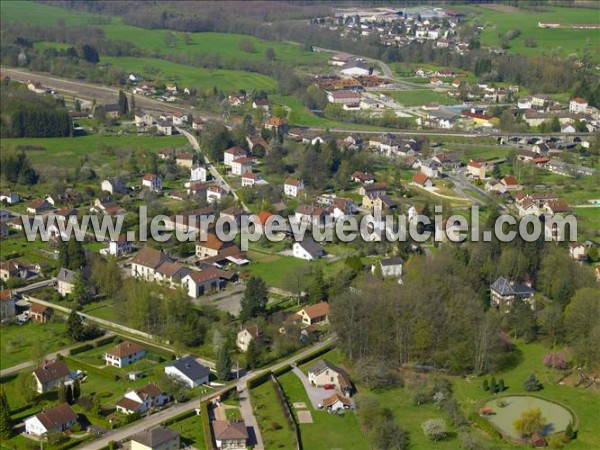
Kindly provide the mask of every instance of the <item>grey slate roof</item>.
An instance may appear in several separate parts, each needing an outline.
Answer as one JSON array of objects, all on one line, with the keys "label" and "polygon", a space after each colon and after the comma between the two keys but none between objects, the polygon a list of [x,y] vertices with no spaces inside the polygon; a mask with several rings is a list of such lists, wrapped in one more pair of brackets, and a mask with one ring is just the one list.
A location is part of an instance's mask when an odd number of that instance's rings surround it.
[{"label": "grey slate roof", "polygon": [[300,244],[313,258],[317,258],[325,254],[325,251],[311,238],[305,238]]},{"label": "grey slate roof", "polygon": [[503,277],[499,277],[489,288],[500,296],[508,296],[515,295],[523,297],[529,297],[535,293],[534,289],[526,285],[522,284],[511,284],[507,279]]},{"label": "grey slate roof", "polygon": [[402,258],[398,257],[390,257],[392,258],[387,258],[379,260],[382,267],[385,266],[385,267],[392,266],[400,265],[404,264]]},{"label": "grey slate roof", "polygon": [[168,428],[162,427],[158,427],[153,429],[140,432],[134,435],[131,440],[144,445],[148,447],[155,448],[166,442],[167,442],[179,436],[177,432]]},{"label": "grey slate roof", "polygon": [[57,276],[57,280],[62,281],[69,284],[73,284],[75,280],[76,273],[75,272],[70,270],[63,267],[64,268],[61,268]]},{"label": "grey slate roof", "polygon": [[191,356],[187,356],[179,359],[168,364],[167,367],[174,367],[187,377],[192,380],[197,380],[209,376],[210,370],[204,366],[198,363],[195,358]]}]

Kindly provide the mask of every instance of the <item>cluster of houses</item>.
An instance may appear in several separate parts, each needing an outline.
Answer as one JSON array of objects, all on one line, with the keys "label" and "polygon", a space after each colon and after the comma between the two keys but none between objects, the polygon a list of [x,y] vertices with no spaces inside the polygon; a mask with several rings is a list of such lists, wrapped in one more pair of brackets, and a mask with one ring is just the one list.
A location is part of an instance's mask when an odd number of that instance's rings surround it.
[{"label": "cluster of houses", "polygon": [[413,42],[433,42],[436,48],[448,48],[460,54],[466,54],[469,50],[468,43],[461,40],[457,33],[457,28],[463,16],[461,12],[439,8],[409,8],[403,9],[380,7],[380,8],[337,10],[333,16],[313,19],[311,23],[339,32],[340,36],[348,38],[356,38],[360,36],[377,36],[383,45],[398,47],[408,45]]}]

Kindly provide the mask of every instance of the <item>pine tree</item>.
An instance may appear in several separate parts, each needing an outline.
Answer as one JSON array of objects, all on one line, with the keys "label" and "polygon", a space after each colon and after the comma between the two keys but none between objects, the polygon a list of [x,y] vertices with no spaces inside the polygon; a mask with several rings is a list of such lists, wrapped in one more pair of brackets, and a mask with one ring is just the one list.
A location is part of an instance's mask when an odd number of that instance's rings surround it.
[{"label": "pine tree", "polygon": [[489,388],[489,383],[487,379],[485,379],[483,380],[483,384],[482,386],[484,391],[489,391],[490,387]]},{"label": "pine tree", "polygon": [[129,107],[127,98],[125,94],[121,89],[119,93],[118,101],[119,113],[123,116],[127,115],[129,111]]},{"label": "pine tree", "polygon": [[79,399],[81,394],[81,388],[80,384],[79,379],[75,379],[73,385],[73,400],[75,401]]},{"label": "pine tree", "polygon": [[71,296],[75,305],[80,305],[85,304],[88,299],[87,297],[88,291],[87,285],[80,272],[77,272],[74,279],[72,291]]},{"label": "pine tree", "polygon": [[85,328],[81,318],[77,312],[75,307],[70,312],[67,322],[67,334],[75,341],[79,342],[85,340]]},{"label": "pine tree", "polygon": [[503,378],[498,381],[498,392],[502,392],[506,389],[505,386]]},{"label": "pine tree", "polygon": [[492,393],[496,393],[497,385],[496,380],[494,376],[492,376],[490,383],[490,392]]},{"label": "pine tree", "polygon": [[70,385],[66,385],[65,388],[65,400],[68,404],[72,404],[74,399],[73,394],[72,386]]},{"label": "pine tree", "polygon": [[231,361],[228,346],[225,344],[220,347],[216,368],[217,377],[221,380],[226,380],[229,376],[231,369]]},{"label": "pine tree", "polygon": [[247,284],[241,303],[240,320],[244,322],[253,317],[263,316],[266,312],[266,306],[268,301],[267,288],[265,283],[261,278],[252,276]]},{"label": "pine tree", "polygon": [[9,438],[12,431],[11,413],[6,394],[3,389],[0,392],[0,436],[1,440],[5,440]]},{"label": "pine tree", "polygon": [[254,339],[252,339],[248,345],[245,357],[247,369],[252,369],[258,367],[259,363],[259,352]]}]

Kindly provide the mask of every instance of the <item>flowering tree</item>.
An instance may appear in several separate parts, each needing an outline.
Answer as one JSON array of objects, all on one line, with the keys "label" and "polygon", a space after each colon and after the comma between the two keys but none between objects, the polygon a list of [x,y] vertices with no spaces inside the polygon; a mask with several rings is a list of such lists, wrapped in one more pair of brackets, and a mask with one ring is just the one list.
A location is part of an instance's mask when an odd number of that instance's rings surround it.
[{"label": "flowering tree", "polygon": [[543,360],[543,364],[547,367],[557,369],[564,370],[568,367],[563,354],[559,352],[549,353],[544,356]]},{"label": "flowering tree", "polygon": [[421,424],[421,427],[426,437],[432,440],[437,441],[444,438],[447,433],[447,426],[445,420],[441,419],[429,419]]}]

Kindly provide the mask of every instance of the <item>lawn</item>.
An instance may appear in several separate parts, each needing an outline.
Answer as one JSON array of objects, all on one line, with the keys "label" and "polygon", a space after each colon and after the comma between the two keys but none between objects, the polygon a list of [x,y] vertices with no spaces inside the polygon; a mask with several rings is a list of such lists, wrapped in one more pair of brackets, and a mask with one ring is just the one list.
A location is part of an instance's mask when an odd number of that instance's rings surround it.
[{"label": "lawn", "polygon": [[40,359],[46,354],[63,348],[73,344],[70,339],[66,336],[66,323],[58,322],[50,322],[42,324],[32,322],[21,326],[13,324],[1,327],[0,332],[1,349],[0,368],[4,369],[27,361]]},{"label": "lawn", "polygon": [[327,412],[313,409],[302,383],[294,373],[289,372],[278,378],[290,403],[299,402],[304,402],[311,413],[314,423],[300,425],[303,448],[324,450],[333,449],[340,450],[363,449],[370,448],[364,435],[360,430],[355,414],[351,411],[341,415],[331,414]]},{"label": "lawn", "polygon": [[147,79],[164,82],[173,82],[183,87],[193,87],[201,91],[211,90],[214,86],[225,92],[236,92],[242,89],[249,91],[258,90],[274,91],[276,87],[276,81],[269,77],[256,73],[231,70],[208,69],[173,63],[168,61],[150,58],[116,57],[103,57],[101,62],[124,70],[128,72],[134,72],[142,75]]},{"label": "lawn", "polygon": [[29,241],[22,235],[17,235],[16,232],[9,237],[3,240],[0,250],[0,258],[4,260],[16,258],[26,262],[47,264],[51,266],[56,265],[56,260],[54,260],[54,253],[47,243],[40,240]]},{"label": "lawn", "polygon": [[254,411],[264,442],[268,448],[292,448],[292,445],[295,440],[293,432],[288,424],[283,410],[276,393],[275,388],[272,382],[269,380],[259,386],[254,388],[250,392]]},{"label": "lawn", "polygon": [[272,286],[286,289],[286,275],[292,273],[302,267],[307,267],[308,262],[293,257],[262,253],[254,251],[249,251],[248,254],[251,264],[247,266],[247,270],[253,275],[261,277],[266,282],[268,286]]},{"label": "lawn", "polygon": [[392,91],[383,93],[392,97],[397,102],[406,106],[419,106],[432,103],[435,103],[443,105],[454,105],[460,103],[445,94],[433,90],[425,89],[414,89],[416,90]]},{"label": "lawn", "polygon": [[[500,46],[500,36],[513,29],[521,29],[521,35],[510,41],[510,52],[528,55],[537,55],[541,53],[568,55],[576,52],[580,58],[588,42],[591,48],[590,54],[598,58],[599,41],[598,36],[598,30],[558,29],[542,28],[538,27],[538,22],[557,22],[563,24],[577,24],[598,23],[598,9],[542,7],[543,12],[539,12],[523,9],[507,11],[500,11],[496,8],[491,8],[483,6],[474,6],[462,9],[475,13],[477,18],[484,26],[481,36],[482,44],[496,47]],[[538,46],[533,48],[527,48],[524,44],[527,37],[532,37],[536,41]]]},{"label": "lawn", "polygon": [[181,442],[187,447],[193,447],[199,450],[206,450],[203,427],[201,422],[201,418],[197,414],[170,424],[167,427],[181,434]]}]

